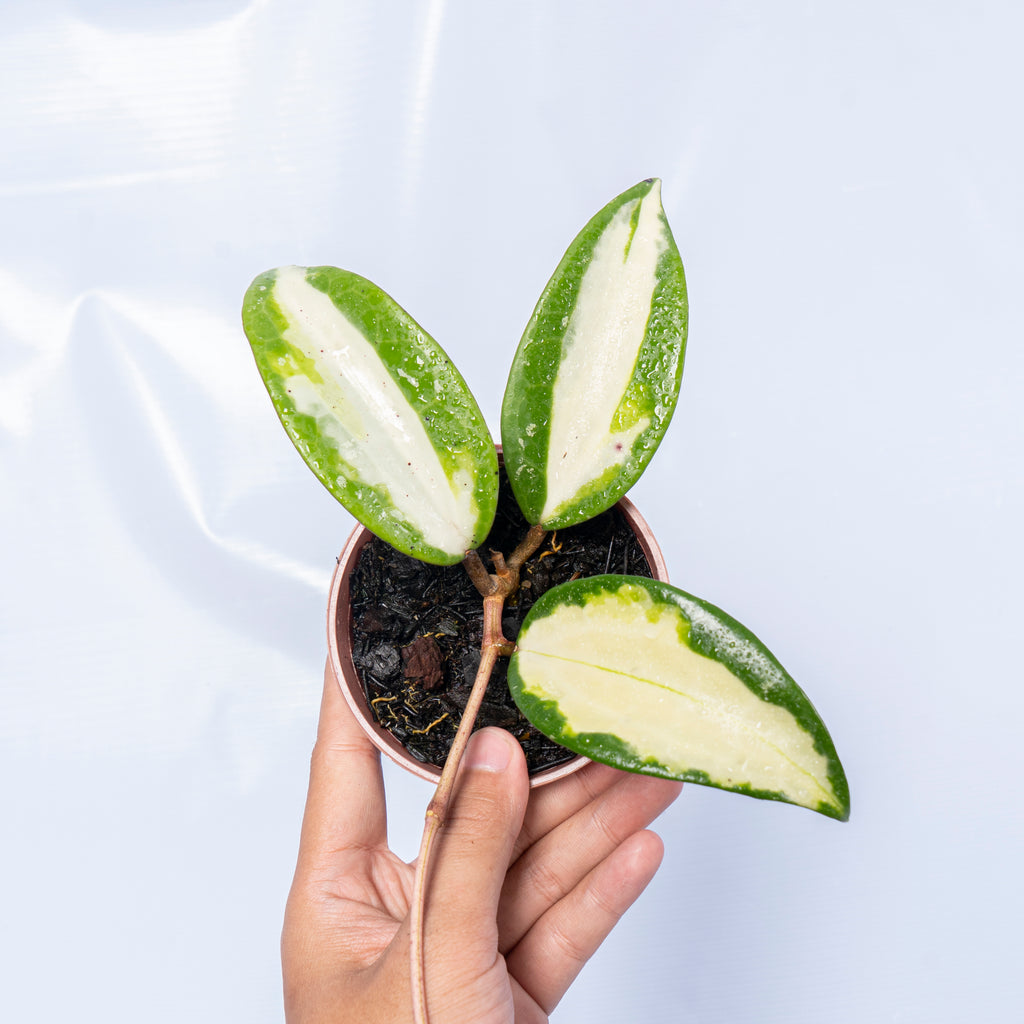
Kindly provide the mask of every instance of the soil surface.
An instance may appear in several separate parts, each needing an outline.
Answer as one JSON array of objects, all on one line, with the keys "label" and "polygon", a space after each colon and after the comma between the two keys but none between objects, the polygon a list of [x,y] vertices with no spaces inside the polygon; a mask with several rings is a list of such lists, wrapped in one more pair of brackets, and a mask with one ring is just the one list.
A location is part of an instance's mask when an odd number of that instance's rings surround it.
[{"label": "soil surface", "polygon": [[[441,567],[419,562],[374,537],[363,549],[351,581],[353,659],[369,703],[379,723],[397,737],[417,760],[442,766],[465,707],[479,663],[482,632],[482,599],[462,565]],[[574,578],[610,572],[650,577],[652,573],[640,546],[621,513],[613,508],[588,522],[551,534],[523,568],[519,590],[506,601],[503,622],[504,637],[515,642],[523,619],[536,599],[551,587]],[[566,761],[575,755],[540,734],[517,709],[506,685],[507,659],[500,658],[494,671],[475,728],[493,725],[510,730],[523,747],[531,773]],[[530,528],[518,509],[503,473],[495,525],[479,553],[490,570],[489,552],[494,549],[509,555]]]}]

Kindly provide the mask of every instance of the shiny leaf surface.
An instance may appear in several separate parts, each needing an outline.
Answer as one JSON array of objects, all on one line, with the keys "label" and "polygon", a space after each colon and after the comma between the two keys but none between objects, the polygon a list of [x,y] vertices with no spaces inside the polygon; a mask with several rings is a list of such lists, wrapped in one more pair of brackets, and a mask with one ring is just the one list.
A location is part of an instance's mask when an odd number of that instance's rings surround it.
[{"label": "shiny leaf surface", "polygon": [[724,612],[667,584],[639,577],[599,576],[554,587],[535,604],[524,623],[509,670],[509,685],[520,709],[546,735],[573,751],[625,770],[708,785],[761,798],[790,802],[845,821],[850,812],[847,781],[827,730],[805,694],[758,639]]},{"label": "shiny leaf surface", "polygon": [[478,407],[465,382],[438,344],[380,288],[360,276],[332,267],[285,267],[260,275],[246,291],[242,321],[260,371],[285,430],[320,481],[365,526],[403,552],[435,564],[453,564],[483,541],[493,520],[497,496],[497,464],[494,445]]},{"label": "shiny leaf surface", "polygon": [[501,428],[505,461],[516,497],[528,519],[553,530],[594,517],[622,497],[647,466],[666,429],[676,405],[682,373],[688,322],[688,304],[683,266],[660,202],[660,182],[653,178],[634,186],[603,208],[576,237],[545,288],[517,350],[503,401]]}]

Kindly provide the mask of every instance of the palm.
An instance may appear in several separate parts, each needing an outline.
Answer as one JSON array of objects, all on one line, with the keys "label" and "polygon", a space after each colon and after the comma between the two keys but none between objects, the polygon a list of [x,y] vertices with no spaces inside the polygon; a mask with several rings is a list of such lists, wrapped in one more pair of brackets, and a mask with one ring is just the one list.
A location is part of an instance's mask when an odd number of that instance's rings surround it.
[{"label": "palm", "polygon": [[414,872],[413,867],[400,860],[391,850],[386,848],[369,851],[358,851],[344,857],[339,864],[340,872],[323,880],[321,936],[347,936],[359,939],[349,954],[353,960],[367,966],[376,962],[392,943],[403,921],[407,918],[411,902]]}]

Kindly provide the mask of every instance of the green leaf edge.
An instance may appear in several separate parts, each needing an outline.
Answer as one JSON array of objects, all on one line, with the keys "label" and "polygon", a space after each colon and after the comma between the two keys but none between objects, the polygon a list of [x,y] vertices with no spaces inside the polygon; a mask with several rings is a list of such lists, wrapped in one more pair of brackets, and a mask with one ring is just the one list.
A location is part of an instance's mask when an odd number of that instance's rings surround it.
[{"label": "green leaf edge", "polygon": [[[647,195],[659,180],[651,177],[618,195],[591,218],[569,246],[541,294],[515,353],[501,409],[501,437],[510,482],[518,504],[531,525],[539,522],[546,498],[546,469],[549,438],[549,418],[556,373],[537,380],[536,365],[558,366],[564,334],[562,319],[572,314],[594,242],[622,206]],[[658,284],[652,296],[652,309],[637,361],[637,368],[618,411],[636,396],[644,380],[662,385],[644,405],[650,406],[653,423],[635,439],[629,458],[594,481],[576,501],[542,524],[547,529],[560,529],[583,522],[603,512],[624,496],[646,469],[665,434],[677,406],[684,365],[688,328],[688,301],[684,267],[664,210],[659,214],[669,243],[657,263]],[[658,372],[647,372],[662,363],[663,350],[656,339],[673,330],[681,340],[676,361],[670,372],[659,366]],[[670,289],[677,289],[683,298],[677,318],[675,302],[663,301]],[[653,409],[661,403],[662,416],[653,417]],[[668,318],[674,322],[663,328],[660,323]],[[527,433],[527,426],[536,427],[532,437]]]},{"label": "green leaf edge", "polygon": [[[422,422],[446,472],[456,469],[458,451],[469,455],[476,467],[474,493],[478,514],[469,549],[483,543],[493,523],[498,499],[498,466],[495,446],[477,403],[466,382],[442,347],[383,289],[360,275],[332,266],[303,268],[307,282],[328,296],[337,309],[378,348],[386,347],[391,355],[403,352],[393,368],[384,358],[381,363],[413,407],[424,408],[420,392],[396,370],[419,355],[446,378],[442,387],[442,400],[430,406],[433,414]],[[273,298],[273,285],[279,268],[257,275],[243,297],[242,323],[264,384],[287,435],[319,481],[363,525],[402,552],[430,564],[456,565],[466,552],[455,554],[426,544],[419,533],[403,523],[383,519],[372,511],[383,502],[359,500],[355,486],[341,486],[320,468],[337,459],[334,447],[322,440],[315,418],[299,412],[282,385],[274,358],[288,349],[281,336],[289,323]],[[375,310],[393,318],[399,329],[393,336],[374,315]],[[364,490],[380,493],[364,484]]]},{"label": "green leaf edge", "polygon": [[[607,574],[573,581],[554,587],[539,598],[523,621],[521,633],[528,631],[530,624],[566,605],[585,606],[589,596],[614,591],[627,584],[645,588],[655,601],[674,603],[691,624],[686,637],[680,638],[691,650],[726,666],[756,697],[789,711],[802,729],[811,736],[815,750],[828,760],[829,768],[826,777],[838,802],[838,806],[823,801],[809,809],[844,822],[850,815],[849,785],[829,732],[807,695],[754,633],[718,607],[666,583],[642,577]],[[518,669],[517,656],[513,654],[508,667],[508,686],[518,707],[531,723],[553,741],[587,757],[627,771],[713,787],[757,798],[808,807],[777,791],[755,789],[747,784],[733,786],[712,781],[706,773],[692,768],[679,774],[651,757],[642,757],[632,746],[611,733],[573,733],[555,701],[539,698],[530,692]],[[706,635],[700,622],[693,623],[688,604],[717,620],[742,643],[752,646],[781,673],[785,685],[766,688],[755,673]]]}]

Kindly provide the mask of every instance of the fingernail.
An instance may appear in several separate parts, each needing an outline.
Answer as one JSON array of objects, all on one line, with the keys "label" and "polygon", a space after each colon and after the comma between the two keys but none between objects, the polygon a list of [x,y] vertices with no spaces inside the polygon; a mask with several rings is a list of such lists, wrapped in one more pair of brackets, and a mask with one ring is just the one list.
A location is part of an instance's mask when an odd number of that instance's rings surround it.
[{"label": "fingernail", "polygon": [[486,728],[475,734],[472,738],[465,755],[466,768],[497,772],[503,771],[508,767],[511,757],[511,737],[502,730],[494,728]]}]

